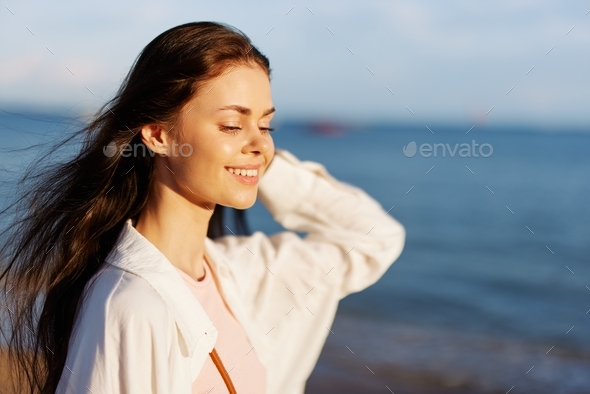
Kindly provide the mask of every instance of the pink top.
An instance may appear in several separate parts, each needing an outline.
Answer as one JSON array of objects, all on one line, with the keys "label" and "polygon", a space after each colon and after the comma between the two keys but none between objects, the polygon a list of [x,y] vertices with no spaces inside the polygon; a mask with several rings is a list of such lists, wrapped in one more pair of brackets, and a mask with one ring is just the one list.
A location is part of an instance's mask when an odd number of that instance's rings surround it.
[{"label": "pink top", "polygon": [[[266,392],[266,370],[259,360],[256,352],[247,337],[245,332],[233,315],[221,296],[208,263],[204,260],[205,277],[197,281],[180,269],[176,268],[211,319],[218,331],[218,336],[215,346],[216,350],[238,393],[242,394]],[[209,355],[197,378],[192,385],[192,394],[212,394],[228,392],[224,382],[217,368]]]}]

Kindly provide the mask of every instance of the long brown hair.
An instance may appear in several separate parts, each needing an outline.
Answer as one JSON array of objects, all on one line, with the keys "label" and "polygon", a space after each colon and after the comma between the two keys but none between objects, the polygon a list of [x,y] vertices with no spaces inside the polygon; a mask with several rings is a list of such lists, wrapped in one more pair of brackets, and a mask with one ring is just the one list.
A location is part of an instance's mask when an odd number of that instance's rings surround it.
[{"label": "long brown hair", "polygon": [[[243,64],[261,67],[270,78],[269,60],[254,47],[248,37],[239,30],[226,24],[214,22],[195,22],[174,27],[159,35],[142,50],[115,96],[100,109],[90,123],[54,145],[27,170],[20,180],[15,201],[1,212],[2,216],[11,213],[10,223],[0,235],[3,239],[0,251],[0,284],[4,301],[0,331],[8,346],[13,379],[19,393],[51,394],[55,392],[65,364],[71,333],[82,302],[83,289],[103,264],[128,218],[137,218],[147,200],[153,176],[154,155],[122,155],[120,149],[107,154],[109,144],[143,145],[138,131],[146,124],[175,124],[182,107],[199,89],[205,81],[218,76],[229,66]],[[83,139],[74,158],[51,164],[49,158],[58,146],[71,143],[78,138]],[[225,235],[223,207],[217,206],[209,223],[208,237],[214,238]],[[248,233],[243,210],[234,210],[237,233]]]}]

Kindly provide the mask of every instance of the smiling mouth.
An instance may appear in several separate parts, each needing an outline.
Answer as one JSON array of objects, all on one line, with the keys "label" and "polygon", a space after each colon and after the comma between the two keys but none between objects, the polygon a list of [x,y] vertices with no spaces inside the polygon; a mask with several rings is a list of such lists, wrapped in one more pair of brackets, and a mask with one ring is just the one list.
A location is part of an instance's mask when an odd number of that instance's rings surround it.
[{"label": "smiling mouth", "polygon": [[[254,169],[255,170],[245,170],[243,169],[238,171],[238,169],[228,168],[226,167],[227,172],[230,173],[231,177],[241,183],[245,185],[257,185],[259,181],[258,170]],[[244,172],[246,175],[240,175]],[[250,175],[248,175],[249,171]]]},{"label": "smiling mouth", "polygon": [[258,175],[258,169],[235,169],[230,167],[226,167],[227,171],[228,171],[232,174],[247,177],[257,177]]}]

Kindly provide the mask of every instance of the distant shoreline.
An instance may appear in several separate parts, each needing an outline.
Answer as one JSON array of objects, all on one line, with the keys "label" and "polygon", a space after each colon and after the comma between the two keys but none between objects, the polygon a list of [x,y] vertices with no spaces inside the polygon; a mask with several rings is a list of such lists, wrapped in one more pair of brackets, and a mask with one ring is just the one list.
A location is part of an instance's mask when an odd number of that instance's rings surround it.
[{"label": "distant shoreline", "polygon": [[[389,131],[427,131],[426,126],[436,131],[437,135],[452,133],[465,134],[472,127],[470,132],[533,133],[538,132],[556,134],[590,134],[590,124],[567,123],[538,123],[517,121],[511,122],[497,122],[485,124],[474,124],[468,120],[460,120],[454,121],[429,119],[412,122],[397,122],[392,119],[380,118],[369,118],[347,119],[343,116],[337,117],[298,116],[277,114],[272,124],[278,131],[283,130],[318,131],[317,136],[328,136],[384,130]],[[62,107],[51,108],[47,107],[9,106],[0,104],[0,130],[2,127],[1,118],[19,118],[33,122],[38,121],[42,122],[75,119],[79,121],[88,121],[95,115],[95,111],[99,109],[98,105],[92,109],[77,110],[73,107],[68,108]]]}]

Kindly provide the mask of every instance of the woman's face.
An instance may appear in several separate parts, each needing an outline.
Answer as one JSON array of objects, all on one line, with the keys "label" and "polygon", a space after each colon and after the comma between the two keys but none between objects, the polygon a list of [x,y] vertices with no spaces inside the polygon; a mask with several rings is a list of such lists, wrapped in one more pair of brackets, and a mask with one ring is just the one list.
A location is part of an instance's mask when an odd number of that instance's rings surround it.
[{"label": "woman's face", "polygon": [[[269,79],[265,71],[256,66],[229,66],[220,77],[210,80],[201,87],[197,95],[190,100],[184,107],[176,127],[180,127],[179,141],[173,141],[170,134],[163,133],[162,139],[167,138],[168,157],[158,157],[157,174],[165,178],[164,182],[186,198],[195,203],[212,210],[215,204],[242,209],[251,207],[256,201],[259,180],[267,168],[274,154],[274,142],[268,130],[274,112]],[[257,176],[248,177],[230,173],[230,169],[257,169]]]}]

